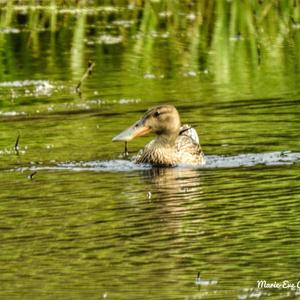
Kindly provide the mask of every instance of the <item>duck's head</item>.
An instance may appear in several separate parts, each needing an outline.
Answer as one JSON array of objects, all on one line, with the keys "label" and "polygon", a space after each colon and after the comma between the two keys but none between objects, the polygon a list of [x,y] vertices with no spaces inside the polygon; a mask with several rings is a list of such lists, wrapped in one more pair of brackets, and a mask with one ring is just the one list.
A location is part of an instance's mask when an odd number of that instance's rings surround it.
[{"label": "duck's head", "polygon": [[179,114],[177,110],[174,106],[170,105],[161,105],[152,108],[147,111],[142,117],[142,118],[135,123],[130,127],[116,136],[114,137],[112,141],[123,141],[127,142],[130,141],[136,137],[144,135],[148,133],[152,132],[156,134],[163,139],[170,141],[175,141],[179,133],[180,127],[181,126]]}]

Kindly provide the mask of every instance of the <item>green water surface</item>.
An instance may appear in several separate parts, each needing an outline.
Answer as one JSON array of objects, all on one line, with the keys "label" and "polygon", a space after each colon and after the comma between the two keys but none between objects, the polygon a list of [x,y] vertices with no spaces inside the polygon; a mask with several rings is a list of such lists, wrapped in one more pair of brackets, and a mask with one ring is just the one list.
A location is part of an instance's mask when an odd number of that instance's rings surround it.
[{"label": "green water surface", "polygon": [[[23,1],[9,1],[0,7],[0,299],[10,299],[295,299],[300,291],[292,288],[258,289],[257,280],[282,283],[285,279],[296,285],[300,278],[300,226],[299,222],[300,180],[300,7],[297,1],[53,1],[40,4]],[[123,144],[110,142],[114,136],[137,120],[150,106],[169,102],[178,108],[183,122],[191,124],[197,129],[209,166],[193,169],[176,168],[160,170],[137,166],[122,158]],[[81,93],[77,93],[75,87],[86,70],[89,59],[95,63],[92,73],[81,85]],[[137,139],[128,145],[131,156],[154,136]],[[19,135],[18,152],[13,148]]]}]

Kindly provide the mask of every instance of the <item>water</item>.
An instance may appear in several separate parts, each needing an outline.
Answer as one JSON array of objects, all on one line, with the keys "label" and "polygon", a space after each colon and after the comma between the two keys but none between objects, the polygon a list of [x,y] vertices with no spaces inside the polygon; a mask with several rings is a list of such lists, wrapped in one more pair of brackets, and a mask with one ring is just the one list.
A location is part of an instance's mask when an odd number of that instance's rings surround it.
[{"label": "water", "polygon": [[[93,10],[63,8],[57,15],[57,24],[44,22],[31,32],[29,14],[34,19],[34,11],[14,13],[19,16],[0,30],[0,192],[0,299],[250,299],[255,298],[278,299],[298,297],[300,290],[289,288],[258,289],[257,281],[298,283],[300,255],[299,212],[300,136],[299,117],[299,32],[294,23],[287,30],[268,32],[268,36],[260,32],[255,39],[241,31],[242,37],[218,33],[220,18],[213,12],[214,19],[207,31],[202,27],[196,9],[185,6],[182,12],[186,17],[182,23],[164,23],[166,11],[160,7],[154,7],[160,17],[160,24],[153,22],[151,6],[131,7],[121,4],[117,7],[107,6]],[[193,125],[198,131],[207,161],[206,166],[156,169],[148,165],[137,165],[122,156],[124,144],[111,142],[112,137],[136,121],[147,108],[160,103],[173,103],[178,109],[183,121]],[[75,87],[85,71],[89,59],[96,62],[92,75],[82,84],[81,94],[76,93]],[[153,136],[136,139],[129,144],[130,158]],[[260,45],[261,58],[249,51],[255,43]],[[194,40],[196,29],[200,28],[201,38]],[[43,16],[45,21],[52,14],[46,10]],[[17,152],[14,144],[20,135]]]}]

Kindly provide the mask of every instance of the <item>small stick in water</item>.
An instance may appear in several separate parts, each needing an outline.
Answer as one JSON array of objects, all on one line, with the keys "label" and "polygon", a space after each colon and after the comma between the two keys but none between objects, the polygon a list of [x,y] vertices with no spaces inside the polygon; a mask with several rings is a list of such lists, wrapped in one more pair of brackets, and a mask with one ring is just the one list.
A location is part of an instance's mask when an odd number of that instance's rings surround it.
[{"label": "small stick in water", "polygon": [[125,144],[124,155],[126,157],[129,155],[128,150],[128,144],[126,140]]},{"label": "small stick in water", "polygon": [[31,180],[33,180],[33,178],[37,173],[37,171],[35,171],[29,175],[28,176],[27,178]]},{"label": "small stick in water", "polygon": [[200,272],[198,272],[195,282],[196,285],[200,288],[201,281],[200,276]]},{"label": "small stick in water", "polygon": [[19,155],[19,146],[20,134],[18,134],[15,144],[14,148],[17,155]]},{"label": "small stick in water", "polygon": [[257,51],[258,63],[260,66],[261,62],[261,48],[259,42],[257,45]]},{"label": "small stick in water", "polygon": [[76,91],[79,95],[80,93],[80,88],[83,82],[86,78],[92,74],[92,71],[95,65],[95,63],[90,60],[89,60],[87,69],[86,71],[78,83],[76,87]]}]

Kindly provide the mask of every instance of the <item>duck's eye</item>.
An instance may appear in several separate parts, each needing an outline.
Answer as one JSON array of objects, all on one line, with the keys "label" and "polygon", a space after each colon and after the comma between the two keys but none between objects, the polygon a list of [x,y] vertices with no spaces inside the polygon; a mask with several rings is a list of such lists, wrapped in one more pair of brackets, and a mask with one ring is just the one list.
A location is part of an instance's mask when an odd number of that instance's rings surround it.
[{"label": "duck's eye", "polygon": [[159,110],[158,112],[157,110],[154,114],[155,117],[158,117],[160,114]]}]

